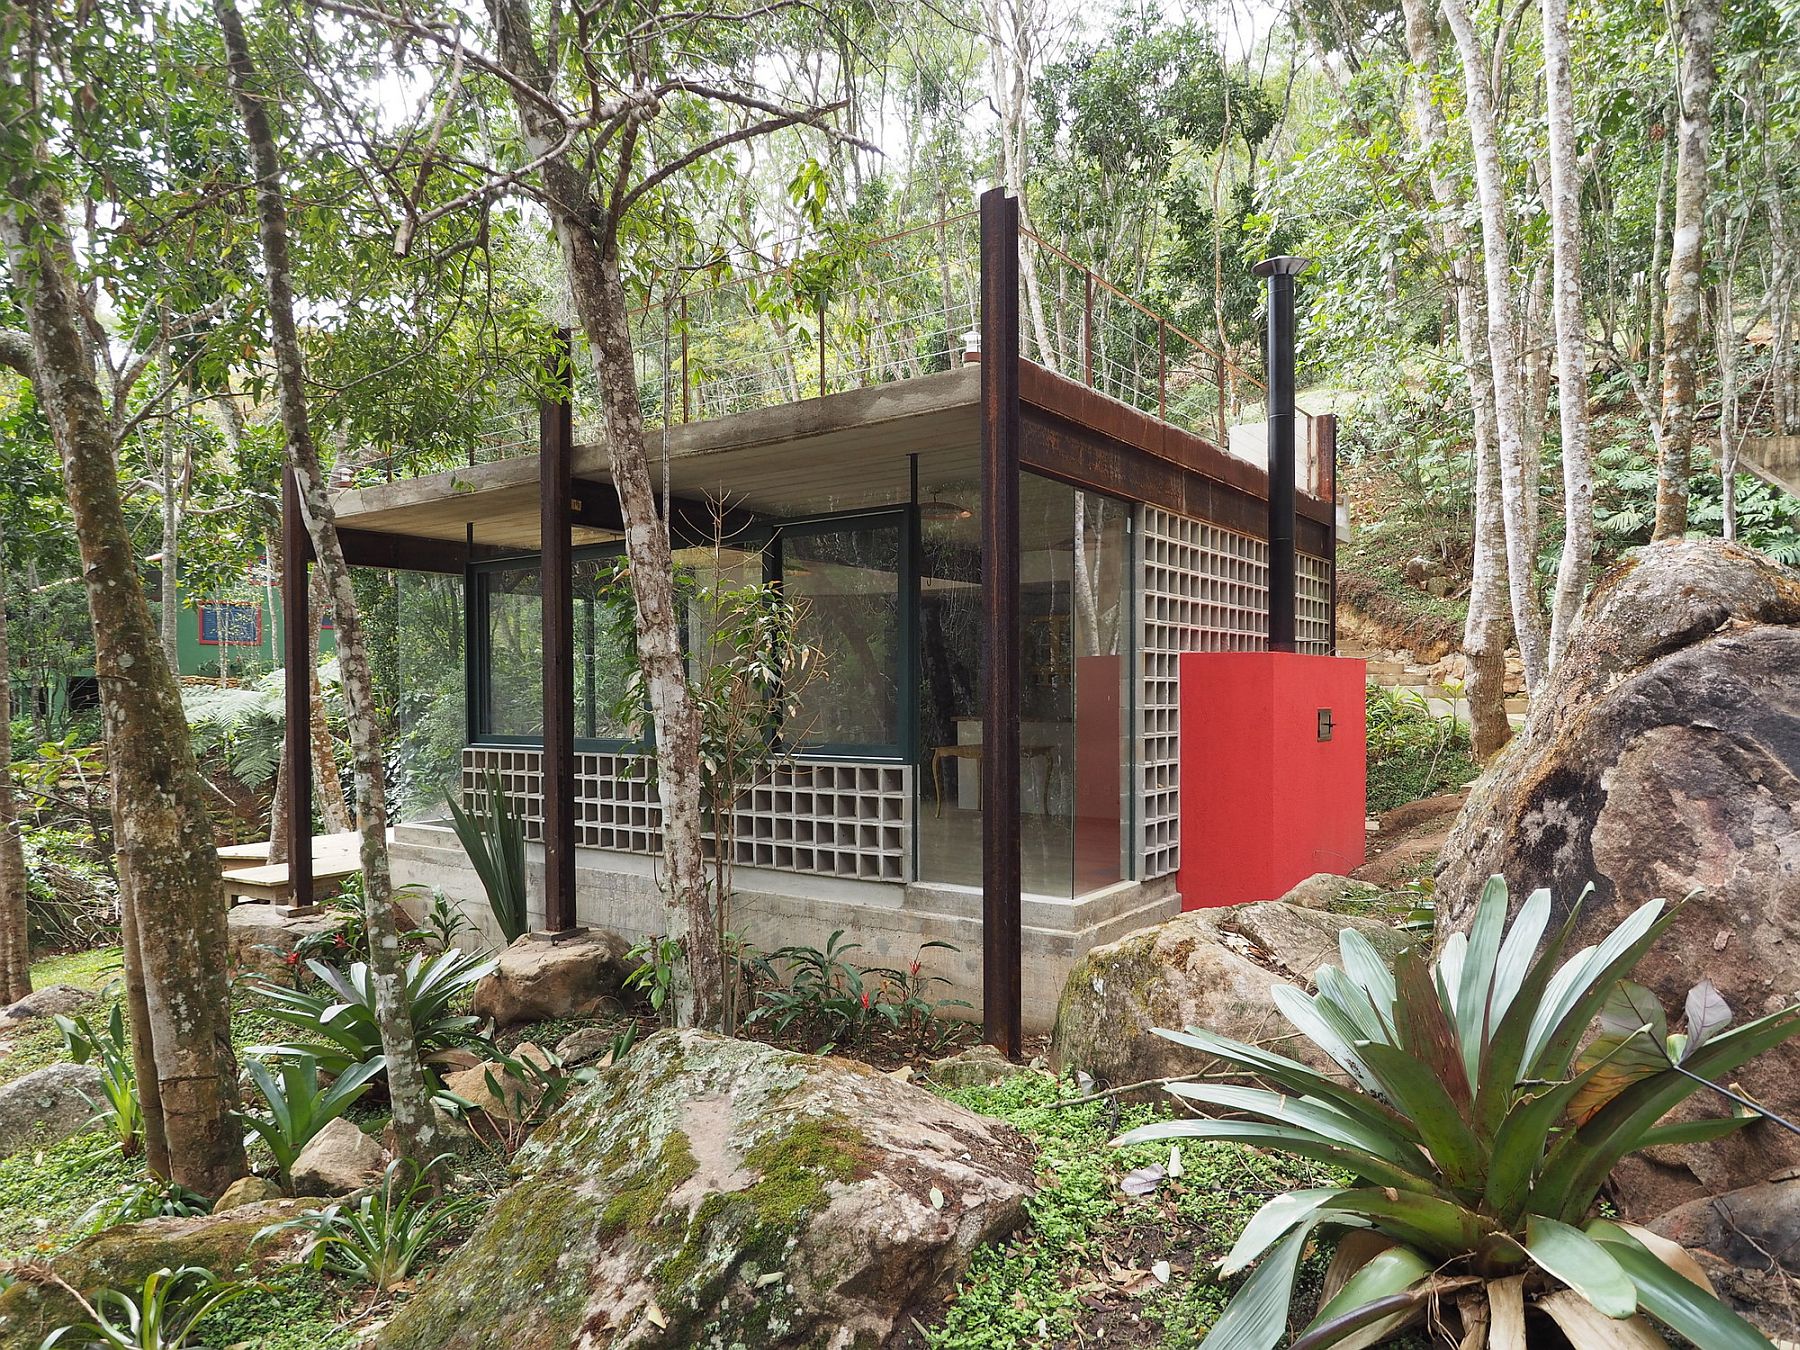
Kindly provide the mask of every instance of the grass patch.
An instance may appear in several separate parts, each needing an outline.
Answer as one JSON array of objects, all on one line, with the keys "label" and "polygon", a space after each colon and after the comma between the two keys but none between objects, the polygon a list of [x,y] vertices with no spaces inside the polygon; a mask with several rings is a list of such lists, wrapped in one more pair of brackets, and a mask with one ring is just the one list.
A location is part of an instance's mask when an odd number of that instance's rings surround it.
[{"label": "grass patch", "polygon": [[0,1260],[55,1252],[82,1235],[76,1221],[97,1202],[115,1196],[146,1175],[140,1159],[125,1159],[110,1135],[93,1131],[35,1150],[20,1152],[0,1161]]},{"label": "grass patch", "polygon": [[35,962],[31,969],[33,987],[39,989],[55,984],[62,984],[99,991],[111,982],[123,979],[123,962],[122,949],[116,945],[89,950],[52,955]]},{"label": "grass patch", "polygon": [[[955,1297],[924,1341],[931,1350],[1011,1350],[1015,1347],[1070,1347],[1103,1338],[1105,1345],[1193,1347],[1224,1308],[1231,1290],[1208,1275],[1251,1215],[1274,1194],[1335,1179],[1328,1169],[1231,1145],[1200,1143],[1182,1149],[1183,1177],[1163,1182],[1151,1196],[1129,1197],[1118,1185],[1130,1170],[1170,1161],[1169,1147],[1160,1143],[1115,1150],[1107,1142],[1117,1133],[1157,1117],[1150,1107],[1119,1109],[1107,1101],[1060,1108],[1053,1104],[1071,1090],[1045,1077],[1035,1075],[943,1094],[972,1109],[1008,1120],[1039,1147],[1039,1193],[1027,1203],[1028,1225],[1016,1240],[978,1250]],[[1159,1259],[1170,1262],[1171,1278],[1165,1286],[1149,1272]],[[1323,1269],[1324,1253],[1311,1258]]]}]

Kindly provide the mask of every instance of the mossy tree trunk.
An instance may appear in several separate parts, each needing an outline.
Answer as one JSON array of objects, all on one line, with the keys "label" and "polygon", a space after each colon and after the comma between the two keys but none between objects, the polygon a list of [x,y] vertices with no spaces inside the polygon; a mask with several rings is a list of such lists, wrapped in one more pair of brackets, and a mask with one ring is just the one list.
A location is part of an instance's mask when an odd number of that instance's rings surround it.
[{"label": "mossy tree trunk", "polygon": [[115,802],[122,903],[134,918],[147,1016],[134,1024],[134,1036],[149,1040],[152,1086],[173,1180],[216,1197],[245,1167],[240,1129],[230,1114],[236,1103],[236,1067],[229,1038],[224,897],[211,825],[175,677],[168,668],[138,573],[121,497],[113,433],[82,324],[62,201],[50,184],[40,152],[13,167],[0,232],[33,341],[33,386],[61,458],[92,622],[108,761]]},{"label": "mossy tree trunk", "polygon": [[[310,425],[304,386],[303,354],[295,320],[289,240],[279,155],[265,105],[268,94],[253,62],[240,15],[232,0],[215,0],[213,8],[224,42],[233,93],[252,158],[277,392],[289,467],[295,475],[303,516],[332,602],[341,682],[353,752],[364,886],[364,913],[377,1018],[386,1060],[395,1135],[404,1154],[423,1164],[435,1155],[438,1135],[405,990],[405,958],[395,917],[387,847],[384,771],[371,668],[350,572],[338,535],[326,478]],[[302,578],[289,578],[287,584],[306,584]]]}]

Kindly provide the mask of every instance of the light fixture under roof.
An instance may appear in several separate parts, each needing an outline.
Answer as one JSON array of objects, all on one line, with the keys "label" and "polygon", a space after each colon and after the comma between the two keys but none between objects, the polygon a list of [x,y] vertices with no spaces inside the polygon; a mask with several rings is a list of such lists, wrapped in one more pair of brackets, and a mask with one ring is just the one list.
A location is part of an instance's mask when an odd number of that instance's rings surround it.
[{"label": "light fixture under roof", "polygon": [[920,519],[925,521],[946,523],[970,519],[974,515],[972,510],[956,502],[942,498],[935,490],[930,498],[919,503],[918,508]]}]

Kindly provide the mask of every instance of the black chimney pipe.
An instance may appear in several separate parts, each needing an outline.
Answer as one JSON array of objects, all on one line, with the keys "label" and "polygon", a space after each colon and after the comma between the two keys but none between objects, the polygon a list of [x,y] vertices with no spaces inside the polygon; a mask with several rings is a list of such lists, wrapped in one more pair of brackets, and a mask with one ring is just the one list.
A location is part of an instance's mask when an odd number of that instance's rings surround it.
[{"label": "black chimney pipe", "polygon": [[1267,340],[1266,344],[1268,489],[1268,648],[1274,652],[1296,650],[1295,603],[1295,496],[1295,276],[1311,264],[1309,259],[1285,254],[1255,263],[1252,274],[1267,279]]}]

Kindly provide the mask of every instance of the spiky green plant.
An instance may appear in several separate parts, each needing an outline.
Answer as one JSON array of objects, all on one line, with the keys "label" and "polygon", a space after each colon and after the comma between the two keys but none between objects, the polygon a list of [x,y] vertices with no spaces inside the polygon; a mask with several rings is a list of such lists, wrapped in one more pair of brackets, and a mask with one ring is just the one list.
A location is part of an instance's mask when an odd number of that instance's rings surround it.
[{"label": "spiky green plant", "polygon": [[253,1291],[255,1285],[223,1280],[204,1268],[187,1266],[174,1270],[163,1268],[146,1275],[140,1291],[100,1290],[84,1307],[91,1320],[54,1329],[41,1343],[41,1350],[60,1347],[70,1350],[77,1346],[105,1350],[187,1350],[196,1326],[207,1314]]},{"label": "spiky green plant", "polygon": [[[315,1056],[321,1069],[339,1075],[354,1065],[370,1062],[383,1054],[372,977],[366,964],[358,961],[342,971],[313,959],[307,965],[321,985],[314,989],[294,989],[262,979],[250,985],[265,1002],[265,1014],[302,1032],[306,1039],[253,1048],[251,1054],[286,1057],[304,1054]],[[453,1001],[495,968],[498,960],[451,949],[433,956],[412,955],[405,969],[405,990],[419,1054],[429,1067],[439,1063],[448,1051],[468,1040],[479,1019],[452,1011]]]},{"label": "spiky green plant", "polygon": [[305,1147],[329,1124],[343,1115],[368,1089],[373,1078],[385,1069],[386,1060],[381,1054],[363,1063],[346,1066],[327,1086],[319,1083],[319,1062],[312,1054],[298,1053],[274,1060],[272,1065],[251,1057],[245,1067],[268,1107],[268,1113],[234,1112],[247,1129],[246,1147],[258,1138],[268,1146],[277,1166],[281,1186],[293,1190],[292,1168]]},{"label": "spiky green plant", "polygon": [[367,1282],[382,1292],[405,1280],[434,1246],[485,1207],[486,1200],[478,1195],[434,1195],[429,1179],[448,1159],[442,1156],[419,1168],[404,1158],[389,1163],[380,1186],[350,1202],[338,1202],[260,1230],[258,1239],[298,1228],[310,1234],[306,1255],[313,1266]]},{"label": "spiky green plant", "polygon": [[1508,930],[1506,884],[1496,877],[1486,886],[1467,936],[1453,935],[1434,964],[1409,951],[1390,970],[1360,933],[1341,934],[1342,966],[1317,972],[1315,996],[1278,985],[1273,994],[1285,1017],[1349,1077],[1340,1083],[1285,1057],[1197,1029],[1159,1033],[1271,1084],[1272,1089],[1201,1081],[1169,1085],[1184,1102],[1235,1117],[1172,1120],[1130,1131],[1116,1143],[1195,1138],[1232,1141],[1333,1164],[1351,1175],[1351,1184],[1279,1195],[1254,1216],[1221,1267],[1226,1276],[1256,1265],[1204,1343],[1213,1350],[1272,1350],[1286,1333],[1300,1259],[1315,1232],[1355,1233],[1366,1263],[1341,1275],[1292,1350],[1353,1350],[1379,1344],[1436,1307],[1459,1308],[1466,1329],[1483,1322],[1492,1350],[1524,1350],[1527,1308],[1552,1319],[1577,1349],[1665,1344],[1644,1315],[1708,1350],[1768,1350],[1770,1342],[1716,1298],[1691,1256],[1645,1230],[1596,1216],[1600,1188],[1623,1157],[1649,1146],[1711,1140],[1748,1122],[1749,1115],[1660,1124],[1682,1100],[1800,1030],[1800,1006],[1727,1030],[1731,1013],[1708,983],[1689,996],[1685,1033],[1670,1036],[1654,996],[1624,978],[1672,922],[1676,911],[1657,899],[1640,907],[1604,939],[1564,960],[1580,903],[1539,952],[1552,914],[1548,891],[1533,892]]},{"label": "spiky green plant", "polygon": [[467,809],[452,795],[447,801],[453,828],[484,888],[491,911],[509,944],[527,931],[526,878],[523,823],[494,769],[488,769],[482,790]]}]

